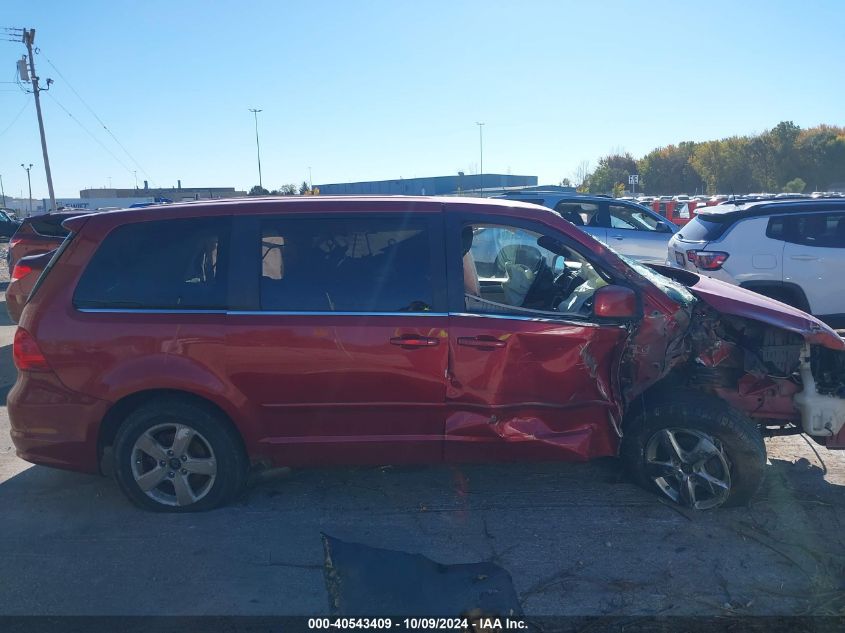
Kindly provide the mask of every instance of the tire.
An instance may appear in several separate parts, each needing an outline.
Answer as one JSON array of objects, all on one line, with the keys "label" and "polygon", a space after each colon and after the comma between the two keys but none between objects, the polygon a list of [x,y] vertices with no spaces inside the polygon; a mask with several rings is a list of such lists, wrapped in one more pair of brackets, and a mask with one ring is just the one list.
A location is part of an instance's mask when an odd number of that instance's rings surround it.
[{"label": "tire", "polygon": [[144,404],[129,414],[117,432],[113,453],[115,478],[121,489],[132,502],[144,509],[160,512],[191,512],[209,510],[229,503],[242,491],[247,477],[248,463],[240,438],[227,419],[215,410],[179,397],[162,397]]},{"label": "tire", "polygon": [[759,488],[763,478],[766,461],[766,450],[761,434],[751,420],[719,398],[699,392],[681,389],[670,393],[665,392],[647,396],[641,408],[625,423],[621,454],[626,469],[638,484],[684,506],[699,510],[747,504]]}]

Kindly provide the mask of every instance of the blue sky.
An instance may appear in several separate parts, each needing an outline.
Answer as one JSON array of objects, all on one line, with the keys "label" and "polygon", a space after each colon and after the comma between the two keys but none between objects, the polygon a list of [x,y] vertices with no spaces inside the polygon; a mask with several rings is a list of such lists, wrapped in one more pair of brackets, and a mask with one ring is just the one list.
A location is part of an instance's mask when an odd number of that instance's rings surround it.
[{"label": "blue sky", "polygon": [[[57,197],[73,197],[83,187],[132,187],[135,175],[159,186],[234,186],[245,190],[257,182],[253,120],[247,108],[259,106],[264,186],[270,188],[306,179],[311,166],[314,183],[441,175],[478,170],[478,121],[484,121],[484,171],[538,175],[542,184],[573,176],[579,163],[621,149],[638,156],[659,145],[758,132],[789,119],[804,127],[825,123],[845,125],[845,13],[840,2],[669,2],[459,1],[290,1],[96,0],[7,2],[0,13],[0,27],[36,27],[38,73],[56,82],[42,101]],[[33,105],[14,118],[31,99],[14,84],[14,62],[24,51],[22,44],[0,41],[0,172],[8,196],[26,191],[26,175],[19,163],[33,163],[33,195],[47,196]],[[136,166],[72,92],[72,85],[140,165]],[[113,157],[59,107],[60,103],[118,158]]]}]

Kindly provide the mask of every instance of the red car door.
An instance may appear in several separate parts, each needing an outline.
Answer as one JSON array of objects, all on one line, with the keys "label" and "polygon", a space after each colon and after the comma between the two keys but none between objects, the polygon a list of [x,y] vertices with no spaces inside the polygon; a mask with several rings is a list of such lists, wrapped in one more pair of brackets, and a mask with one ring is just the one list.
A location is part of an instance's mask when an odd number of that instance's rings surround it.
[{"label": "red car door", "polygon": [[[522,459],[583,459],[616,454],[620,413],[617,403],[616,369],[626,330],[620,323],[598,323],[590,319],[592,291],[610,282],[570,242],[565,257],[537,243],[543,235],[566,241],[549,226],[498,216],[448,214],[448,263],[450,275],[449,364],[445,434],[445,457],[447,461],[476,461]],[[480,297],[467,292],[472,284],[464,284],[463,254],[468,248],[479,274]]]},{"label": "red car door", "polygon": [[256,219],[251,252],[261,257],[257,309],[231,311],[227,341],[229,375],[252,407],[262,451],[275,463],[284,465],[429,462],[442,460],[443,409],[448,351],[441,217],[438,213],[349,215],[322,217],[313,214]]}]

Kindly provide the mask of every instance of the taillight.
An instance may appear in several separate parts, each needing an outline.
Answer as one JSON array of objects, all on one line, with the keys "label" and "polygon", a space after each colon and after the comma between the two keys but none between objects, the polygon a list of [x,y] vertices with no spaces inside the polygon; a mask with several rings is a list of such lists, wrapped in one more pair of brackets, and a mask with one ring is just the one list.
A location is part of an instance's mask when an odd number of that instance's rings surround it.
[{"label": "taillight", "polygon": [[695,264],[698,269],[711,271],[720,269],[729,256],[729,253],[714,251],[687,251],[687,257],[689,261]]},{"label": "taillight", "polygon": [[26,329],[19,327],[16,331],[13,343],[13,361],[18,370],[25,371],[52,371],[45,357],[41,351],[35,339]]},{"label": "taillight", "polygon": [[14,237],[9,241],[8,248],[10,249],[16,246],[21,240],[21,238],[14,238]]},{"label": "taillight", "polygon": [[21,279],[29,274],[33,271],[32,267],[24,263],[17,262],[14,267],[11,276],[12,281]]}]

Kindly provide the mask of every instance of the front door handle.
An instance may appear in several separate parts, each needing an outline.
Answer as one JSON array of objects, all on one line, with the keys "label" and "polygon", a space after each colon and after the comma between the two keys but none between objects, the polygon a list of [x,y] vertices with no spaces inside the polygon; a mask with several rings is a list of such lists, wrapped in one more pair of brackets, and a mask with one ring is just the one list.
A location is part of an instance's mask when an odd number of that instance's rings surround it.
[{"label": "front door handle", "polygon": [[458,343],[459,345],[471,347],[484,351],[492,351],[498,348],[503,348],[506,346],[506,342],[489,336],[479,336],[477,337],[458,337]]},{"label": "front door handle", "polygon": [[614,238],[613,239],[621,241],[624,240],[624,237],[620,235],[614,235],[610,237]]},{"label": "front door handle", "polygon": [[439,340],[435,338],[411,335],[405,335],[403,336],[390,338],[389,342],[393,345],[400,346],[407,349],[425,347],[431,347],[439,344]]},{"label": "front door handle", "polygon": [[817,261],[819,258],[815,256],[807,255],[794,255],[790,257],[792,260],[805,261]]}]

